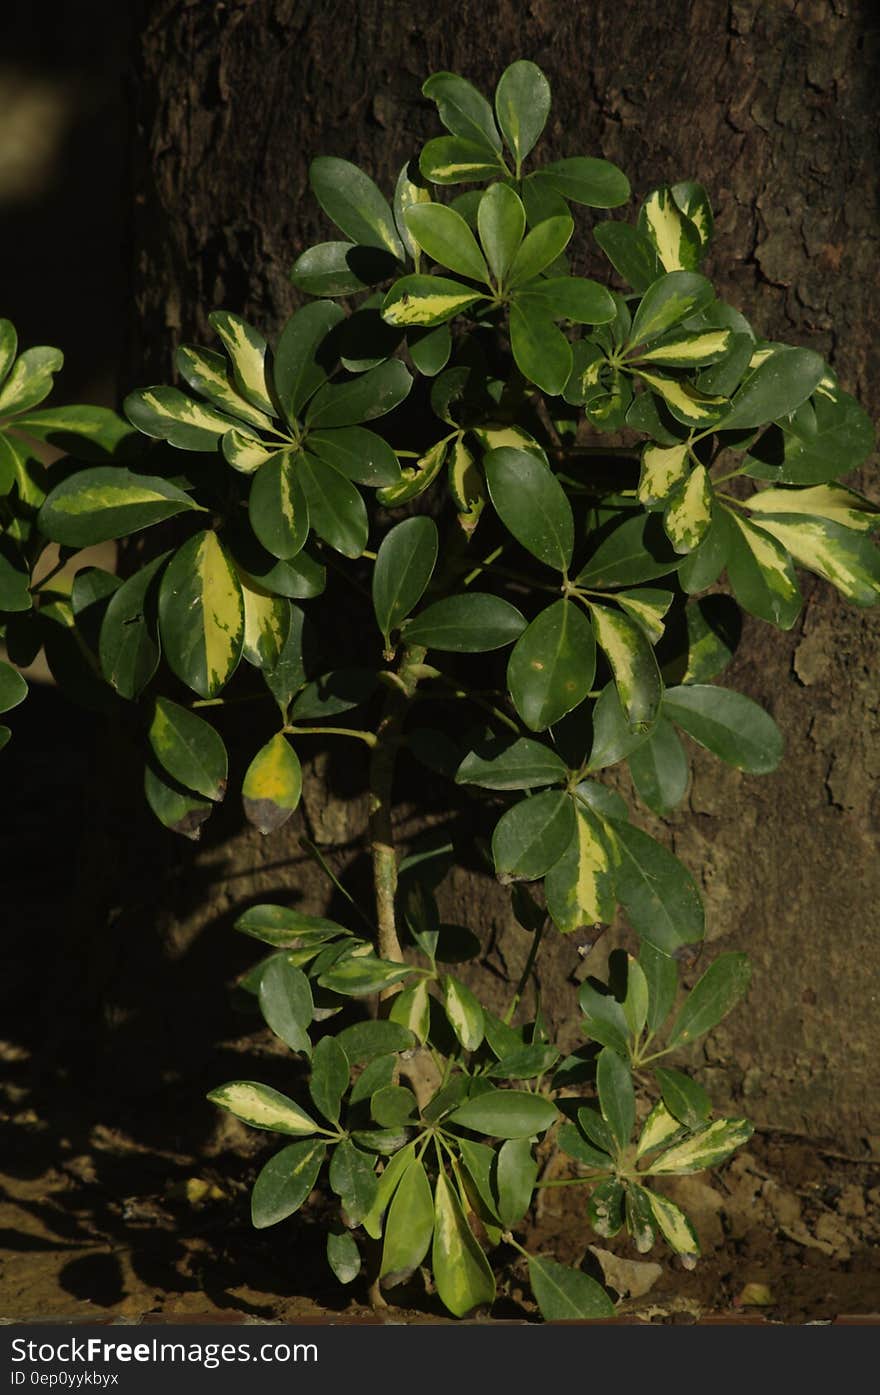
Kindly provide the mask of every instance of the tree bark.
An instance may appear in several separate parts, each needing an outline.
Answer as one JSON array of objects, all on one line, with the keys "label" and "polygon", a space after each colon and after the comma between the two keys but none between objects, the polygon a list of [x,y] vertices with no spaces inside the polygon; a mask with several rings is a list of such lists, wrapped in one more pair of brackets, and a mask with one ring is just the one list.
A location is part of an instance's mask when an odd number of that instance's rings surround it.
[{"label": "tree bark", "polygon": [[[869,409],[880,378],[880,286],[866,270],[876,265],[878,32],[868,0],[668,0],[651,6],[610,0],[564,6],[549,0],[416,4],[401,0],[311,4],[285,0],[155,0],[148,8],[140,54],[135,179],[135,328],[131,384],[170,380],[173,351],[179,341],[211,342],[206,315],[220,306],[242,313],[273,335],[298,301],[287,274],[299,251],[333,234],[309,191],[307,172],[314,155],[331,154],[354,160],[389,190],[402,163],[438,128],[420,84],[430,72],[450,68],[490,92],[505,65],[523,55],[542,65],[554,88],[548,155],[600,154],[624,167],[639,197],[658,184],[693,177],[709,188],[716,211],[716,243],[707,273],[764,335],[817,348]],[[867,996],[880,971],[880,867],[873,851],[878,825],[878,615],[849,608],[825,584],[806,580],[804,615],[789,635],[749,620],[728,682],[768,706],[786,734],[787,754],[779,773],[761,780],[731,771],[694,749],[694,775],[687,805],[664,824],[637,811],[636,820],[672,846],[704,886],[711,949],[745,948],[757,970],[750,999],[711,1039],[702,1065],[718,1096],[739,1100],[758,1122],[854,1144],[880,1131],[875,1071],[880,1025]],[[187,853],[178,876],[206,889],[197,907],[184,894],[163,915],[168,946],[188,944],[221,907],[295,889],[307,908],[320,909],[324,892],[296,851],[297,827],[267,845],[228,822],[213,885],[207,871],[219,848]],[[528,946],[493,882],[474,871],[453,877],[444,912],[475,925],[493,946],[488,962],[516,978]],[[358,786],[322,755],[309,771],[318,782],[304,803],[310,834],[344,862],[366,819]],[[570,943],[549,934],[540,978],[544,1007],[574,1040],[572,975],[595,971],[602,949],[582,967]],[[579,272],[606,274],[583,216],[574,249]],[[398,811],[403,822],[419,818],[412,802]],[[442,817],[434,806],[421,824]]]}]

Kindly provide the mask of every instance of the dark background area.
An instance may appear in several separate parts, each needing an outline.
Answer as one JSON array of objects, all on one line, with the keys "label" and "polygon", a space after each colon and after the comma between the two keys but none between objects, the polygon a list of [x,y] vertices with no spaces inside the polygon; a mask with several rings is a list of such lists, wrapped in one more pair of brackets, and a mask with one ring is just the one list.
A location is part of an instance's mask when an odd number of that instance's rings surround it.
[{"label": "dark background area", "polygon": [[[506,64],[524,55],[544,66],[554,91],[547,155],[600,154],[624,167],[639,198],[658,183],[696,177],[711,190],[718,234],[708,272],[762,333],[817,348],[875,417],[880,378],[876,95],[880,78],[880,21],[870,0],[663,0],[663,4],[502,0],[500,4],[249,0],[16,4],[3,10],[0,62],[0,312],[17,323],[22,344],[58,343],[68,359],[54,400],[116,403],[131,386],[168,379],[177,342],[211,342],[206,314],[223,305],[274,333],[298,301],[286,274],[301,249],[331,234],[307,186],[308,162],[319,153],[357,161],[387,190],[412,149],[438,128],[419,86],[428,72],[452,68],[490,91]],[[252,1060],[282,1080],[287,1064],[231,1010],[227,985],[255,956],[230,926],[244,904],[287,896],[311,912],[328,907],[327,886],[297,842],[307,832],[337,870],[364,886],[356,848],[366,813],[356,771],[328,750],[312,757],[301,814],[269,841],[247,828],[231,799],[196,846],[162,831],[139,804],[140,763],[128,729],[70,706],[51,685],[38,685],[15,717],[15,740],[3,754],[7,952],[2,1001],[12,1105],[7,1126],[12,1173],[37,1185],[66,1137],[70,1156],[102,1155],[95,1128],[115,1128],[136,1145],[127,1161],[97,1166],[105,1227],[120,1245],[131,1235],[115,1197],[144,1190],[144,1168],[184,1179],[202,1156],[245,1178],[250,1157],[240,1138],[223,1134],[203,1092]],[[756,968],[749,1004],[726,1022],[693,1063],[719,1102],[748,1112],[766,1132],[817,1139],[857,1160],[876,1158],[880,1141],[877,1082],[880,771],[877,613],[853,611],[826,585],[805,577],[805,613],[789,635],[749,621],[728,682],[767,706],[787,735],[783,768],[764,780],[740,775],[696,751],[689,801],[666,821],[636,816],[694,871],[706,900],[710,956],[720,949],[747,949]],[[493,880],[469,869],[444,887],[444,916],[476,924],[491,947],[482,987],[520,968],[527,946]],[[543,1000],[557,1028],[572,1030],[573,980],[600,969],[605,941],[587,965],[557,936],[540,971]],[[404,769],[399,817],[407,839],[443,818],[444,789]],[[604,274],[584,213],[574,251],[579,271]],[[235,751],[253,744],[234,724],[223,731]],[[89,1298],[89,1266],[66,1291]],[[877,497],[870,470],[851,482]]]}]

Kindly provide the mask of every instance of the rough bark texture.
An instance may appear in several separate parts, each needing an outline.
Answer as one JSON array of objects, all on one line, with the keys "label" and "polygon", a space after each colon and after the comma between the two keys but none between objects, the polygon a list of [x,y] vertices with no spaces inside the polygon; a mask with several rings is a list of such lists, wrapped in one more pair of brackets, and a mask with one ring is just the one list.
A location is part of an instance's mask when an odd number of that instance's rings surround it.
[{"label": "rough bark texture", "polygon": [[[142,43],[135,217],[137,338],[133,376],[141,381],[167,380],[176,341],[210,342],[205,317],[217,305],[244,313],[273,333],[296,303],[287,270],[303,247],[332,235],[307,186],[308,163],[317,154],[336,154],[359,162],[387,189],[416,144],[437,131],[432,107],[419,95],[422,78],[439,69],[458,70],[488,89],[512,59],[527,55],[546,69],[555,95],[548,142],[552,154],[601,153],[628,171],[638,197],[660,182],[696,177],[711,189],[718,237],[708,274],[765,335],[815,347],[830,358],[845,386],[872,409],[879,377],[876,201],[878,33],[869,0],[669,0],[652,6],[609,0],[569,5],[540,0],[422,5],[399,0],[306,4],[285,0],[160,0],[150,6]],[[787,736],[782,770],[766,779],[743,776],[696,752],[689,801],[664,827],[639,813],[643,826],[665,838],[704,884],[711,949],[747,949],[757,970],[748,1004],[714,1035],[704,1069],[721,1098],[740,1097],[757,1122],[857,1143],[880,1132],[876,1071],[880,1034],[876,1005],[880,871],[874,848],[878,824],[878,614],[849,609],[824,584],[807,582],[804,615],[788,636],[750,621],[729,682],[768,706]],[[203,930],[242,903],[294,887],[308,910],[326,902],[322,884],[296,847],[301,827],[264,842],[229,815],[204,850],[168,852],[176,870],[152,901],[169,954],[183,955]],[[365,807],[351,763],[330,752],[312,761],[304,811],[306,828],[342,868],[365,825]],[[528,945],[491,880],[471,870],[455,879],[444,910],[487,935],[488,967],[518,973]],[[581,965],[571,944],[550,936],[540,972],[544,1006],[557,1021],[572,1017],[573,986],[602,956]],[[585,216],[576,250],[583,269],[601,270]],[[442,819],[442,795],[430,789],[429,822]],[[400,827],[411,832],[417,811],[404,804]]]}]

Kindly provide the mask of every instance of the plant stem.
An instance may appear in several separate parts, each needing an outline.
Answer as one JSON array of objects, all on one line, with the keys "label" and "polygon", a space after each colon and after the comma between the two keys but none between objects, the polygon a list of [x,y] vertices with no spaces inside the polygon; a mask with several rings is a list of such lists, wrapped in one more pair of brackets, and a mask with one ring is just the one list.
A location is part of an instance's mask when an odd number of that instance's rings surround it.
[{"label": "plant stem", "polygon": [[422,646],[411,646],[403,651],[396,676],[397,681],[388,691],[372,750],[369,771],[369,799],[370,841],[376,899],[378,938],[377,950],[381,958],[394,962],[404,962],[397,932],[395,906],[397,883],[397,860],[394,847],[392,816],[392,786],[397,753],[404,716],[419,681],[418,667],[425,659],[426,649]]},{"label": "plant stem", "polygon": [[286,734],[299,736],[310,735],[331,735],[346,736],[361,740],[371,748],[376,747],[377,737],[374,733],[363,730],[332,726],[299,726],[287,724],[283,729]]},{"label": "plant stem", "polygon": [[546,918],[534,934],[532,944],[522,973],[513,997],[504,1019],[505,1024],[509,1026],[519,1004],[535,963],[540,945],[547,922]]}]

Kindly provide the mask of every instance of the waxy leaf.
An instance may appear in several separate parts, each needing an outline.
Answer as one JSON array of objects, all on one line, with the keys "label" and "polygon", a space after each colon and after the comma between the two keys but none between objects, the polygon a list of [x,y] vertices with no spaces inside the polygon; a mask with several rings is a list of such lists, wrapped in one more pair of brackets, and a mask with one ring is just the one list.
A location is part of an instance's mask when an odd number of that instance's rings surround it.
[{"label": "waxy leaf", "polygon": [[721,1163],[737,1148],[747,1142],[754,1132],[753,1124],[744,1119],[719,1119],[704,1129],[675,1145],[657,1159],[647,1171],[655,1175],[674,1174],[688,1174],[705,1170]]},{"label": "waxy leaf", "polygon": [[240,420],[207,404],[194,400],[176,388],[164,386],[155,386],[130,393],[124,400],[123,409],[128,420],[142,433],[153,438],[166,440],[175,448],[193,451],[211,452],[217,449],[221,437],[227,432],[241,427]]},{"label": "waxy leaf", "polygon": [[510,1229],[517,1225],[525,1215],[529,1207],[538,1173],[538,1165],[533,1155],[530,1141],[524,1138],[507,1140],[498,1151],[496,1167],[495,1182],[498,1199],[498,1215],[503,1225]]},{"label": "waxy leaf", "polygon": [[650,1152],[667,1145],[677,1136],[681,1136],[683,1129],[681,1122],[671,1114],[662,1099],[652,1109],[641,1132],[636,1156],[640,1158]]},{"label": "waxy leaf", "polygon": [[309,533],[309,516],[307,499],[301,482],[300,469],[301,455],[288,450],[282,450],[272,455],[257,469],[251,486],[248,507],[250,522],[256,536],[269,553],[282,560],[291,558],[301,551]]},{"label": "waxy leaf", "polygon": [[292,609],[290,601],[272,594],[256,584],[245,572],[237,568],[243,598],[245,622],[243,646],[243,657],[256,668],[269,672],[276,668],[283,652],[292,621]]},{"label": "waxy leaf", "polygon": [[160,655],[157,621],[157,600],[158,576],[170,554],[166,552],[124,581],[111,598],[102,622],[99,639],[99,658],[104,677],[122,697],[132,700],[139,696],[157,669]]},{"label": "waxy leaf", "polygon": [[645,201],[640,212],[638,226],[649,238],[665,271],[671,273],[681,271],[692,271],[700,264],[703,248],[702,238],[697,228],[682,211],[676,202],[670,188],[664,187],[652,192]]},{"label": "waxy leaf", "polygon": [[254,1185],[251,1202],[251,1219],[255,1228],[264,1228],[278,1223],[296,1212],[308,1198],[317,1180],[326,1152],[326,1144],[315,1139],[289,1145],[276,1154],[262,1169]]},{"label": "waxy leaf", "polygon": [[448,1123],[496,1138],[526,1138],[545,1131],[557,1117],[556,1106],[545,1096],[526,1091],[502,1090],[493,1088],[467,1100],[448,1116]]},{"label": "waxy leaf", "polygon": [[329,301],[323,300],[307,305],[293,315],[284,326],[275,352],[273,376],[279,403],[289,421],[294,422],[309,399],[326,380],[338,357],[338,352],[329,337],[331,330],[345,317],[342,308]]},{"label": "waxy leaf", "polygon": [[308,442],[310,452],[355,483],[374,487],[395,485],[401,478],[399,462],[390,446],[377,434],[359,425],[322,431],[310,430]]},{"label": "waxy leaf", "polygon": [[574,228],[573,220],[567,214],[547,219],[540,223],[528,233],[517,252],[508,274],[507,283],[510,290],[531,282],[556,260],[564,250],[571,238]]},{"label": "waxy leaf", "polygon": [[510,329],[511,347],[517,366],[524,376],[550,395],[560,395],[571,377],[572,369],[572,353],[569,341],[554,323],[549,311],[535,298],[523,295],[512,303],[510,310]]},{"label": "waxy leaf", "polygon": [[491,185],[482,196],[478,204],[477,219],[481,244],[496,282],[502,285],[525,234],[525,212],[521,201],[515,191],[508,186],[500,183]]},{"label": "waxy leaf", "polygon": [[322,1038],[316,1046],[312,1055],[310,1083],[309,1088],[312,1099],[321,1114],[332,1123],[338,1124],[342,1098],[349,1085],[350,1068],[346,1054],[335,1038],[328,1036]]},{"label": "waxy leaf", "polygon": [[624,1223],[624,1206],[625,1194],[623,1184],[616,1178],[609,1178],[593,1189],[590,1195],[587,1211],[590,1224],[597,1234],[605,1238],[610,1238],[619,1233]]},{"label": "waxy leaf", "polygon": [[347,1230],[329,1230],[327,1236],[327,1244],[326,1248],[328,1264],[338,1281],[344,1285],[353,1282],[360,1272],[362,1265],[360,1253],[355,1237]]},{"label": "waxy leaf", "polygon": [[0,659],[0,712],[11,710],[22,702],[26,696],[28,691],[27,683],[20,673],[9,664]]},{"label": "waxy leaf", "polygon": [[556,927],[564,933],[572,933],[584,927],[611,923],[616,907],[613,867],[613,852],[601,823],[589,809],[577,803],[574,835],[566,851],[546,875],[545,890],[548,911]]},{"label": "waxy leaf", "polygon": [[308,978],[301,970],[290,963],[284,954],[278,954],[270,960],[260,979],[259,998],[261,1012],[269,1027],[292,1050],[311,1057],[312,1049],[308,1031],[314,1014],[312,994]]},{"label": "waxy leaf", "polygon": [[782,736],[775,722],[758,704],[741,694],[711,685],[690,684],[666,690],[663,701],[664,713],[701,745],[731,765],[755,774],[769,773],[777,768],[783,752]]},{"label": "waxy leaf", "polygon": [[206,1097],[253,1127],[294,1135],[312,1135],[319,1127],[302,1108],[286,1096],[269,1087],[253,1081],[232,1081],[211,1091]]},{"label": "waxy leaf", "polygon": [[545,127],[551,104],[550,86],[541,69],[527,60],[518,60],[505,69],[497,85],[495,95],[495,109],[499,128],[517,163],[517,177],[522,160],[530,153]]},{"label": "waxy leaf", "polygon": [[564,783],[566,776],[566,767],[557,754],[548,747],[526,738],[513,741],[493,739],[485,742],[465,756],[456,770],[455,779],[456,784],[471,784],[494,790],[515,790]]},{"label": "waxy leaf", "polygon": [[399,523],[387,534],[379,548],[373,572],[372,589],[373,606],[379,628],[386,638],[410,613],[421,598],[430,580],[437,560],[439,537],[436,525],[430,517],[418,516]]},{"label": "waxy leaf", "polygon": [[451,133],[464,139],[487,145],[497,151],[501,151],[501,140],[496,127],[491,106],[477,89],[468,81],[456,74],[448,72],[438,72],[430,76],[422,86],[422,93],[436,103],[440,121]]},{"label": "waxy leaf", "polygon": [[744,610],[783,629],[791,629],[802,607],[802,597],[790,555],[777,539],[764,529],[737,515],[724,511],[730,523],[727,529],[727,567],[729,580],[735,596]]},{"label": "waxy leaf", "polygon": [[482,1007],[472,992],[459,980],[450,975],[444,975],[442,981],[443,1004],[447,1019],[463,1049],[471,1052],[478,1048],[483,1039],[484,1027]]},{"label": "waxy leaf", "polygon": [[[378,1189],[375,1173],[375,1159],[354,1146],[349,1138],[344,1138],[335,1148],[331,1160],[328,1179],[332,1190],[339,1196],[344,1208],[346,1224],[353,1227],[359,1225],[375,1203]],[[325,1058],[327,1065],[334,1058],[332,1093],[326,1102],[329,1107],[336,1099],[342,1076],[342,1064],[332,1051]],[[312,1078],[314,1082],[319,1055],[326,1042],[333,1042],[333,1038],[325,1038],[316,1046],[312,1066]],[[328,1083],[324,1081],[320,1089],[325,1092]],[[348,1077],[348,1067],[345,1063],[346,1084]]]},{"label": "waxy leaf", "polygon": [[213,803],[186,790],[169,777],[165,778],[148,763],[145,767],[144,792],[147,803],[158,820],[171,831],[196,841],[200,838],[202,826],[213,811]]},{"label": "waxy leaf", "polygon": [[492,854],[497,876],[505,883],[518,879],[534,880],[545,875],[566,851],[574,832],[575,818],[572,799],[563,791],[549,791],[520,801],[507,810],[496,826],[492,840]]},{"label": "waxy leaf", "polygon": [[308,915],[292,908],[268,903],[250,907],[236,920],[234,929],[278,948],[298,948],[308,941],[318,943],[323,940],[348,936],[352,933],[335,922],[322,917]]},{"label": "waxy leaf", "polygon": [[300,762],[291,744],[282,733],[278,733],[253,757],[245,776],[242,788],[242,800],[246,818],[264,835],[275,831],[287,821],[298,806],[302,790],[302,771]]},{"label": "waxy leaf", "polygon": [[411,1158],[395,1190],[384,1226],[384,1243],[379,1277],[385,1287],[391,1287],[406,1280],[421,1263],[427,1253],[434,1228],[434,1205],[429,1182],[423,1164]]},{"label": "waxy leaf", "polygon": [[205,531],[194,536],[177,551],[166,566],[159,589],[158,610],[163,649],[169,666],[184,683],[203,698],[216,697],[237,668],[241,657],[244,639],[244,610],[241,586],[236,569],[215,532]]},{"label": "waxy leaf", "polygon": [[428,1039],[431,1023],[431,999],[428,993],[427,981],[422,981],[415,986],[397,993],[393,1000],[389,1015],[389,1020],[407,1029],[422,1043]]},{"label": "waxy leaf", "polygon": [[47,496],[38,514],[38,526],[42,535],[66,546],[81,548],[121,537],[189,510],[198,510],[199,506],[184,492],[161,478],[137,475],[119,466],[100,466],[75,473],[57,485]]},{"label": "waxy leaf", "polygon": [[678,967],[675,959],[663,953],[655,946],[645,941],[640,948],[639,961],[648,984],[649,1002],[647,1025],[651,1032],[656,1032],[665,1021],[674,1006],[678,987]]},{"label": "waxy leaf", "polygon": [[661,717],[648,737],[628,758],[630,772],[637,792],[647,807],[660,816],[666,815],[680,803],[687,789],[689,774],[687,759],[683,747],[670,722]]},{"label": "waxy leaf", "polygon": [[209,322],[221,340],[231,361],[233,379],[240,394],[255,407],[271,416],[276,416],[277,412],[269,387],[268,346],[263,336],[239,316],[227,311],[215,311],[209,315]]},{"label": "waxy leaf", "polygon": [[486,297],[482,292],[476,291],[459,282],[444,277],[415,274],[398,280],[387,293],[382,304],[382,317],[388,324],[398,326],[432,326],[441,325]]},{"label": "waxy leaf", "polygon": [[405,625],[405,642],[447,651],[475,653],[486,652],[503,647],[517,639],[526,627],[525,619],[515,607],[499,597],[482,593],[469,593],[446,598],[432,604]]},{"label": "waxy leaf", "polygon": [[669,502],[664,513],[664,528],[677,553],[686,554],[694,550],[700,543],[709,529],[712,519],[713,491],[707,471],[703,465],[697,465],[691,472],[686,482]]},{"label": "waxy leaf", "polygon": [[491,500],[503,523],[522,546],[547,565],[565,574],[570,566],[574,542],[574,520],[565,492],[553,473],[533,454],[519,449],[504,448],[488,451],[483,460]]},{"label": "waxy leaf", "polygon": [[669,1041],[669,1046],[689,1044],[716,1026],[746,993],[750,982],[751,968],[747,955],[740,953],[727,953],[719,956],[702,976],[689,995],[675,1021]]},{"label": "waxy leaf", "polygon": [[588,157],[573,157],[553,162],[543,167],[541,175],[549,181],[554,188],[568,200],[594,208],[612,208],[627,202],[631,193],[629,181],[623,171],[609,161]]},{"label": "waxy leaf", "polygon": [[627,721],[615,682],[610,682],[602,691],[593,708],[593,740],[589,758],[589,770],[600,770],[630,756],[650,735],[652,728],[648,726],[633,729]]},{"label": "waxy leaf", "polygon": [[571,276],[556,276],[531,282],[517,293],[516,301],[520,306],[554,319],[581,324],[600,325],[610,323],[615,317],[616,309],[614,299],[604,286],[586,278]]},{"label": "waxy leaf", "polygon": [[[0,417],[25,411],[39,404],[52,390],[54,374],[63,367],[64,355],[60,350],[49,346],[37,346],[24,351],[15,361],[0,388]],[[14,350],[7,331],[6,354],[8,360],[10,347]]]},{"label": "waxy leaf", "polygon": [[508,174],[501,155],[484,142],[471,140],[456,136],[433,138],[423,147],[419,161],[419,167],[423,176],[431,182],[443,185],[478,182]]},{"label": "waxy leaf", "polygon": [[383,960],[371,954],[343,957],[318,976],[318,984],[344,996],[367,996],[381,991],[410,976],[413,971],[411,967]]},{"label": "waxy leaf", "polygon": [[690,427],[711,427],[721,420],[728,405],[726,398],[701,392],[686,381],[643,369],[634,366],[633,370],[662,400],[675,419]]},{"label": "waxy leaf", "polygon": [[752,428],[788,415],[803,403],[814,390],[826,371],[822,357],[809,349],[782,347],[762,361],[739,389],[732,400],[730,410],[721,423],[723,431]]},{"label": "waxy leaf", "polygon": [[343,296],[362,291],[396,274],[399,269],[398,259],[387,251],[346,241],[328,241],[310,247],[299,256],[291,269],[290,278],[294,285],[309,294],[321,297]]},{"label": "waxy leaf", "polygon": [[665,535],[659,519],[641,511],[634,516],[626,518],[606,535],[575,579],[577,585],[594,589],[602,589],[619,586],[630,586],[665,575],[677,569],[681,564],[681,558],[676,555]]},{"label": "waxy leaf", "polygon": [[615,1312],[614,1305],[608,1295],[598,1282],[579,1270],[570,1268],[542,1256],[528,1255],[530,1285],[542,1316],[547,1321],[577,1321],[612,1318]]},{"label": "waxy leaf", "polygon": [[459,275],[486,284],[490,281],[488,268],[474,236],[464,219],[454,209],[442,204],[430,202],[412,205],[407,211],[405,217],[407,228],[421,249],[434,261]]},{"label": "waxy leaf", "polygon": [[696,1081],[676,1070],[657,1068],[655,1072],[660,1087],[664,1104],[677,1121],[689,1129],[698,1129],[706,1123],[711,1113],[711,1101],[707,1093]]},{"label": "waxy leaf", "polygon": [[4,382],[9,371],[16,357],[18,345],[18,338],[16,329],[11,321],[0,317],[0,385]]},{"label": "waxy leaf", "polygon": [[629,1180],[626,1187],[625,1200],[625,1209],[627,1229],[639,1253],[647,1253],[654,1245],[656,1235],[654,1223],[654,1215],[649,1193],[640,1186]]},{"label": "waxy leaf", "polygon": [[166,698],[156,699],[154,714],[148,733],[149,743],[160,765],[179,783],[215,802],[222,800],[225,794],[227,773],[227,755],[222,739],[204,719]]},{"label": "waxy leaf", "polygon": [[333,157],[320,157],[312,161],[309,172],[310,184],[321,207],[341,231],[354,242],[383,249],[399,260],[404,261],[404,251],[397,234],[391,209],[386,200],[372,180],[355,165],[348,161]]},{"label": "waxy leaf", "polygon": [[573,601],[562,599],[543,610],[524,630],[510,656],[507,673],[507,682],[515,705],[527,726],[536,731],[545,730],[582,702],[590,690],[595,674],[595,643],[589,622]]},{"label": "waxy leaf", "polygon": [[356,558],[362,554],[368,538],[369,522],[363,498],[354,484],[330,465],[307,452],[303,452],[298,459],[298,472],[308,507],[309,523],[320,538],[345,557]]},{"label": "waxy leaf", "polygon": [[338,1033],[336,1039],[352,1064],[363,1064],[386,1054],[407,1050],[415,1044],[412,1033],[405,1028],[393,1022],[378,1020],[355,1023]]},{"label": "waxy leaf", "polygon": [[629,1145],[635,1121],[635,1093],[629,1064],[614,1050],[605,1046],[598,1056],[596,1074],[598,1095],[602,1115],[609,1127],[621,1151]]},{"label": "waxy leaf", "polygon": [[870,540],[863,534],[828,518],[787,515],[766,515],[762,513],[760,519],[761,527],[781,544],[799,564],[817,573],[831,583],[850,601],[859,606],[872,606],[880,597],[880,553]]},{"label": "waxy leaf", "polygon": [[259,430],[271,429],[272,424],[270,417],[263,411],[253,406],[231,383],[226,359],[222,354],[190,345],[182,345],[177,350],[175,361],[178,372],[187,384],[221,410]]},{"label": "waxy leaf", "polygon": [[[874,427],[870,419],[854,398],[837,390],[826,396],[824,389],[816,392],[810,400],[814,410],[810,431],[800,430],[794,435],[794,423],[787,423],[784,434],[773,427],[752,450],[748,460],[752,466],[746,473],[784,483],[803,485],[819,484],[848,473],[859,466],[870,454],[874,445]],[[781,435],[783,449],[780,461],[778,448],[771,451],[769,462],[765,462],[764,440],[768,440],[773,448],[778,446]]]},{"label": "waxy leaf", "polygon": [[677,1253],[697,1256],[701,1253],[698,1237],[690,1220],[682,1210],[667,1198],[645,1189],[657,1227],[670,1247]]},{"label": "waxy leaf", "polygon": [[629,725],[635,730],[650,727],[657,715],[663,691],[663,685],[653,650],[640,627],[628,616],[599,605],[593,605],[591,611],[597,644],[604,652],[612,670],[621,705]]},{"label": "waxy leaf", "polygon": [[654,281],[645,292],[633,320],[628,347],[651,341],[689,317],[698,313],[714,300],[713,286],[705,277],[689,271],[673,271]]},{"label": "waxy leaf", "polygon": [[598,1042],[628,1061],[630,1028],[621,1003],[609,992],[602,992],[588,979],[582,984],[578,994],[578,1003],[584,1015],[583,1029],[587,1037]]},{"label": "waxy leaf", "polygon": [[704,912],[697,887],[685,866],[661,845],[640,830],[630,825],[615,824],[614,833],[620,856],[616,882],[618,897],[634,930],[644,939],[669,956],[678,949],[701,940],[704,932]]},{"label": "waxy leaf", "polygon": [[462,1317],[479,1305],[490,1305],[495,1297],[495,1280],[486,1258],[469,1225],[458,1197],[445,1173],[440,1171],[435,1184],[433,1242],[431,1256],[431,1265],[438,1294],[445,1306],[454,1316]]},{"label": "waxy leaf", "polygon": [[651,240],[636,228],[626,223],[610,221],[596,225],[593,231],[594,238],[620,276],[639,293],[644,293],[662,272]]}]

